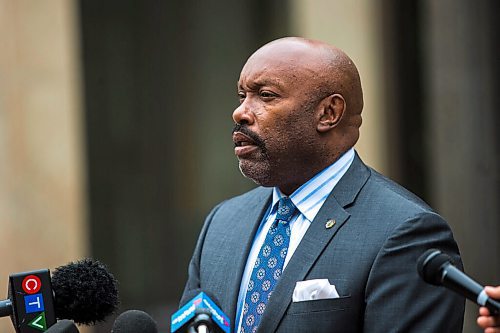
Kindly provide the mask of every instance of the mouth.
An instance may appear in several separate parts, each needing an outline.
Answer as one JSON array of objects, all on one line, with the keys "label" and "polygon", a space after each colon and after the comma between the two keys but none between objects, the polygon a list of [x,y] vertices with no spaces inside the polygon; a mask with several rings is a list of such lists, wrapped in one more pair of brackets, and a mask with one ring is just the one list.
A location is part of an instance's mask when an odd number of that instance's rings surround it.
[{"label": "mouth", "polygon": [[253,139],[246,135],[240,132],[234,132],[233,134],[233,138],[235,154],[239,157],[244,157],[244,156],[249,154],[250,153],[254,150],[259,148],[257,144]]},{"label": "mouth", "polygon": [[235,132],[233,135],[233,140],[235,147],[242,147],[249,146],[253,145],[254,147],[256,145],[255,141],[246,135],[240,132]]}]

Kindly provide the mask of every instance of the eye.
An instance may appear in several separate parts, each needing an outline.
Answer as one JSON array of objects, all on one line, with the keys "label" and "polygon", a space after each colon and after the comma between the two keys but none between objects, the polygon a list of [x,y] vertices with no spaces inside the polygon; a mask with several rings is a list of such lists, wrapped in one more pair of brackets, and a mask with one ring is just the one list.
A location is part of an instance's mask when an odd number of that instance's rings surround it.
[{"label": "eye", "polygon": [[259,92],[259,96],[264,99],[271,99],[276,97],[278,96],[274,93],[270,91],[264,90],[263,90]]},{"label": "eye", "polygon": [[244,92],[240,91],[239,90],[237,94],[240,101],[241,102],[246,98],[246,94]]}]

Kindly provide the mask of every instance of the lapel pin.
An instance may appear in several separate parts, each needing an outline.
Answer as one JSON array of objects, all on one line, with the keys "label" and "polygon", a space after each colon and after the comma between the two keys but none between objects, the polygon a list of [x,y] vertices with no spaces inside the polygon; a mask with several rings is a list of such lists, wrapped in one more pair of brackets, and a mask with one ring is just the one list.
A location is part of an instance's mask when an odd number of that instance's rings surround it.
[{"label": "lapel pin", "polygon": [[336,223],[336,221],[332,219],[331,219],[327,221],[325,225],[326,229],[329,229],[333,227]]}]

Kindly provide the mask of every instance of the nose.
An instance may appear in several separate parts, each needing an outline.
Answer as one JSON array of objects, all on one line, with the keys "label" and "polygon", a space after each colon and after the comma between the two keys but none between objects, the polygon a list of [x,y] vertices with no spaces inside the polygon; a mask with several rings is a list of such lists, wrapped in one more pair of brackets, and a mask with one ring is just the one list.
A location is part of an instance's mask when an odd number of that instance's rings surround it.
[{"label": "nose", "polygon": [[233,112],[232,117],[234,122],[238,124],[252,124],[253,122],[253,116],[251,111],[250,110],[250,104],[247,97]]}]

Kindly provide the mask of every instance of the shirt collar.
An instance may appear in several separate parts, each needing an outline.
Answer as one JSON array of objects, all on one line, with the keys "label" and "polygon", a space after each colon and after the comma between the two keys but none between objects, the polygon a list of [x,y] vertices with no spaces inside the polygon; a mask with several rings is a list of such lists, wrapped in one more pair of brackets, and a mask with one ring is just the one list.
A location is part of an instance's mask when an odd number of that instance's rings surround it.
[{"label": "shirt collar", "polygon": [[[328,196],[339,181],[351,165],[355,155],[354,148],[351,148],[332,164],[321,171],[308,181],[302,185],[289,196],[291,200],[300,212],[310,222],[312,222]],[[272,212],[276,210],[279,199],[285,196],[277,187],[273,187]]]}]

